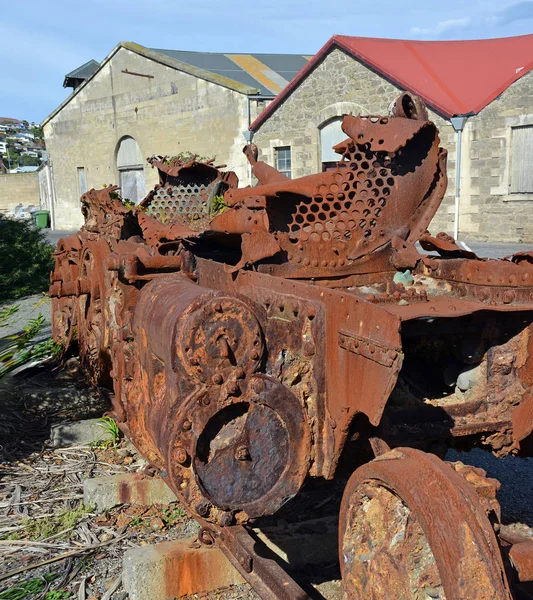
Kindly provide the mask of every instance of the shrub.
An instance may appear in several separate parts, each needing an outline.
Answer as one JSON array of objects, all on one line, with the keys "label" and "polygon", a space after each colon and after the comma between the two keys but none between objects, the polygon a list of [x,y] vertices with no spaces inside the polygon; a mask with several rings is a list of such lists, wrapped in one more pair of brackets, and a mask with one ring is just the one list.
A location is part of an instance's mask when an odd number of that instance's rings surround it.
[{"label": "shrub", "polygon": [[47,290],[49,286],[49,276],[54,263],[51,254],[54,248],[47,243],[45,234],[28,222],[6,218],[0,215],[0,302],[14,299]]}]

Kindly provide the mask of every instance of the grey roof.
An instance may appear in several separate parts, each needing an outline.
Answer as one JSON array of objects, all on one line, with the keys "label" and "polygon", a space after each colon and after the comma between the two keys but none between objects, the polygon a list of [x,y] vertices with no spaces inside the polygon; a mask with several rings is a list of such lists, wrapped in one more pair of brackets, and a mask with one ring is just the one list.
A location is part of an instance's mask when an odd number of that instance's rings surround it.
[{"label": "grey roof", "polygon": [[177,60],[181,62],[214,74],[219,75],[259,90],[261,94],[274,97],[308,62],[310,56],[290,54],[231,54],[157,49],[151,50]]},{"label": "grey roof", "polygon": [[65,76],[64,87],[73,87],[73,92],[49,115],[42,122],[40,126],[44,126],[64,108],[79,91],[88,85],[97,72],[122,48],[172,68],[246,95],[260,94],[271,98],[275,97],[313,56],[289,54],[233,54],[151,49],[132,42],[119,42],[100,64],[93,59]]},{"label": "grey roof", "polygon": [[66,75],[64,80],[63,87],[69,87],[73,84],[68,80],[84,80],[88,78],[96,72],[100,66],[100,63],[93,59],[77,68],[72,71]]}]

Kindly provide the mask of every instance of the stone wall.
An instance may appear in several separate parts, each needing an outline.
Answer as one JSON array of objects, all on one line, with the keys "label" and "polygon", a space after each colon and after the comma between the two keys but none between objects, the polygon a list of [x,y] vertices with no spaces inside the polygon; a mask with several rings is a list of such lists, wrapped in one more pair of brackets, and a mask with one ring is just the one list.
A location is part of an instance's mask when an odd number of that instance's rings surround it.
[{"label": "stone wall", "polygon": [[[511,170],[512,150],[511,143],[514,126],[533,125],[533,72],[530,72],[513,84],[477,115],[468,119],[463,138],[462,182],[461,199],[460,230],[466,238],[486,241],[533,242],[533,193],[511,193]],[[533,157],[530,157],[531,170],[533,168]]]},{"label": "stone wall", "polygon": [[[459,238],[513,242],[533,242],[533,194],[509,194],[511,134],[513,126],[533,124],[533,73],[529,73],[515,83],[477,115],[468,119],[463,135],[459,229]],[[291,146],[293,177],[299,177],[320,171],[321,167],[319,127],[331,119],[351,112],[355,114],[387,114],[389,105],[401,90],[339,49],[333,49],[316,69],[307,77],[260,127],[254,136],[261,158],[270,164],[274,165],[274,147]],[[430,110],[430,117],[439,128],[441,143],[448,151],[448,189],[442,204],[430,226],[430,231],[453,233],[454,213],[456,150],[456,134],[450,122]]]},{"label": "stone wall", "polygon": [[[82,222],[79,201],[78,168],[84,167],[88,189],[101,188],[103,184],[118,184],[116,155],[119,142],[125,136],[134,137],[144,158],[154,154],[175,155],[184,151],[192,151],[201,155],[216,156],[217,161],[236,171],[242,185],[248,184],[248,167],[242,152],[244,141],[242,134],[247,128],[247,96],[158,63],[122,47],[83,89],[79,91],[59,112],[44,125],[46,144],[54,174],[55,196],[55,227],[63,229],[78,228]],[[158,180],[157,171],[146,164],[144,170],[147,192]],[[151,75],[143,78],[135,74]]]},{"label": "stone wall", "polygon": [[36,172],[31,172],[27,173],[7,174],[0,174],[0,212],[9,211],[20,203],[25,207],[32,204],[38,208],[40,207],[38,173]]}]

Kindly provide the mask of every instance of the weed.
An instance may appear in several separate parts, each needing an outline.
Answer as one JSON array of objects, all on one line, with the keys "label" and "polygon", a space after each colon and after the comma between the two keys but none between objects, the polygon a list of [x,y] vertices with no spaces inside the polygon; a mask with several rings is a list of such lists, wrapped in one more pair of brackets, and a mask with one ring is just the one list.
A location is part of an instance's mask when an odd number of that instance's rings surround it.
[{"label": "weed", "polygon": [[97,444],[101,447],[107,448],[111,446],[116,449],[117,444],[120,439],[121,434],[117,424],[114,419],[108,416],[104,416],[99,419],[97,423],[104,431],[109,439],[102,441],[97,441]]},{"label": "weed", "polygon": [[132,527],[138,527],[142,525],[143,524],[143,520],[140,516],[136,516],[130,521],[129,525]]},{"label": "weed", "polygon": [[13,531],[15,532],[8,533],[1,535],[0,536],[0,540],[19,540],[21,539],[21,535],[19,531]]},{"label": "weed", "polygon": [[[59,577],[58,573],[50,573],[41,578],[36,578],[18,583],[0,593],[0,600],[27,600],[43,592],[47,585]],[[70,595],[56,596],[50,596],[53,592],[49,592],[44,596],[45,600],[59,600],[68,599]],[[60,592],[64,594],[66,592]]]},{"label": "weed", "polygon": [[224,195],[215,195],[211,201],[211,207],[210,212],[211,216],[222,213],[227,207],[224,201]]},{"label": "weed", "polygon": [[170,505],[169,507],[162,510],[162,519],[166,527],[171,527],[177,523],[182,521],[187,515],[183,508],[179,506],[174,506]]},{"label": "weed", "polygon": [[56,515],[46,517],[42,519],[36,519],[26,518],[22,520],[22,524],[29,539],[34,540],[45,539],[62,531],[72,529],[87,513],[91,512],[92,507],[86,507],[81,501],[77,507],[71,510],[64,511]]},{"label": "weed", "polygon": [[46,592],[48,593],[44,596],[44,600],[67,600],[71,598],[71,594],[68,592],[64,590],[53,590],[53,591]]},{"label": "weed", "polygon": [[177,160],[182,163],[187,163],[194,159],[198,162],[206,162],[210,160],[214,160],[216,158],[215,156],[211,157],[202,156],[194,153],[190,151],[184,151],[174,156],[169,157],[165,160],[165,164],[170,164]]}]

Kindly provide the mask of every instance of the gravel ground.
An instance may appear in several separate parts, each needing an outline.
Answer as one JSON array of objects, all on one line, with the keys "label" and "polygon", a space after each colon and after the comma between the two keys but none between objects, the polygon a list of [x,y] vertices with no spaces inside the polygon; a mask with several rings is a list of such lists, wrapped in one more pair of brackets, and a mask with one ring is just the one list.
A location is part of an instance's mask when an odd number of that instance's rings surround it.
[{"label": "gravel ground", "polygon": [[459,452],[452,449],[447,452],[446,459],[452,461],[460,461],[466,464],[484,469],[489,477],[492,477],[500,481],[501,485],[498,496],[502,511],[502,523],[507,524],[519,522],[533,528],[533,458],[521,458],[509,455],[503,458],[497,458],[489,452],[475,447],[471,452]]},{"label": "gravel ground", "polygon": [[34,340],[37,342],[50,338],[52,334],[51,323],[51,298],[42,295],[33,295],[10,302],[1,304],[0,308],[16,305],[19,309],[12,318],[9,325],[0,329],[0,338],[20,332],[30,319],[34,318],[41,314],[45,317],[44,325]]}]

